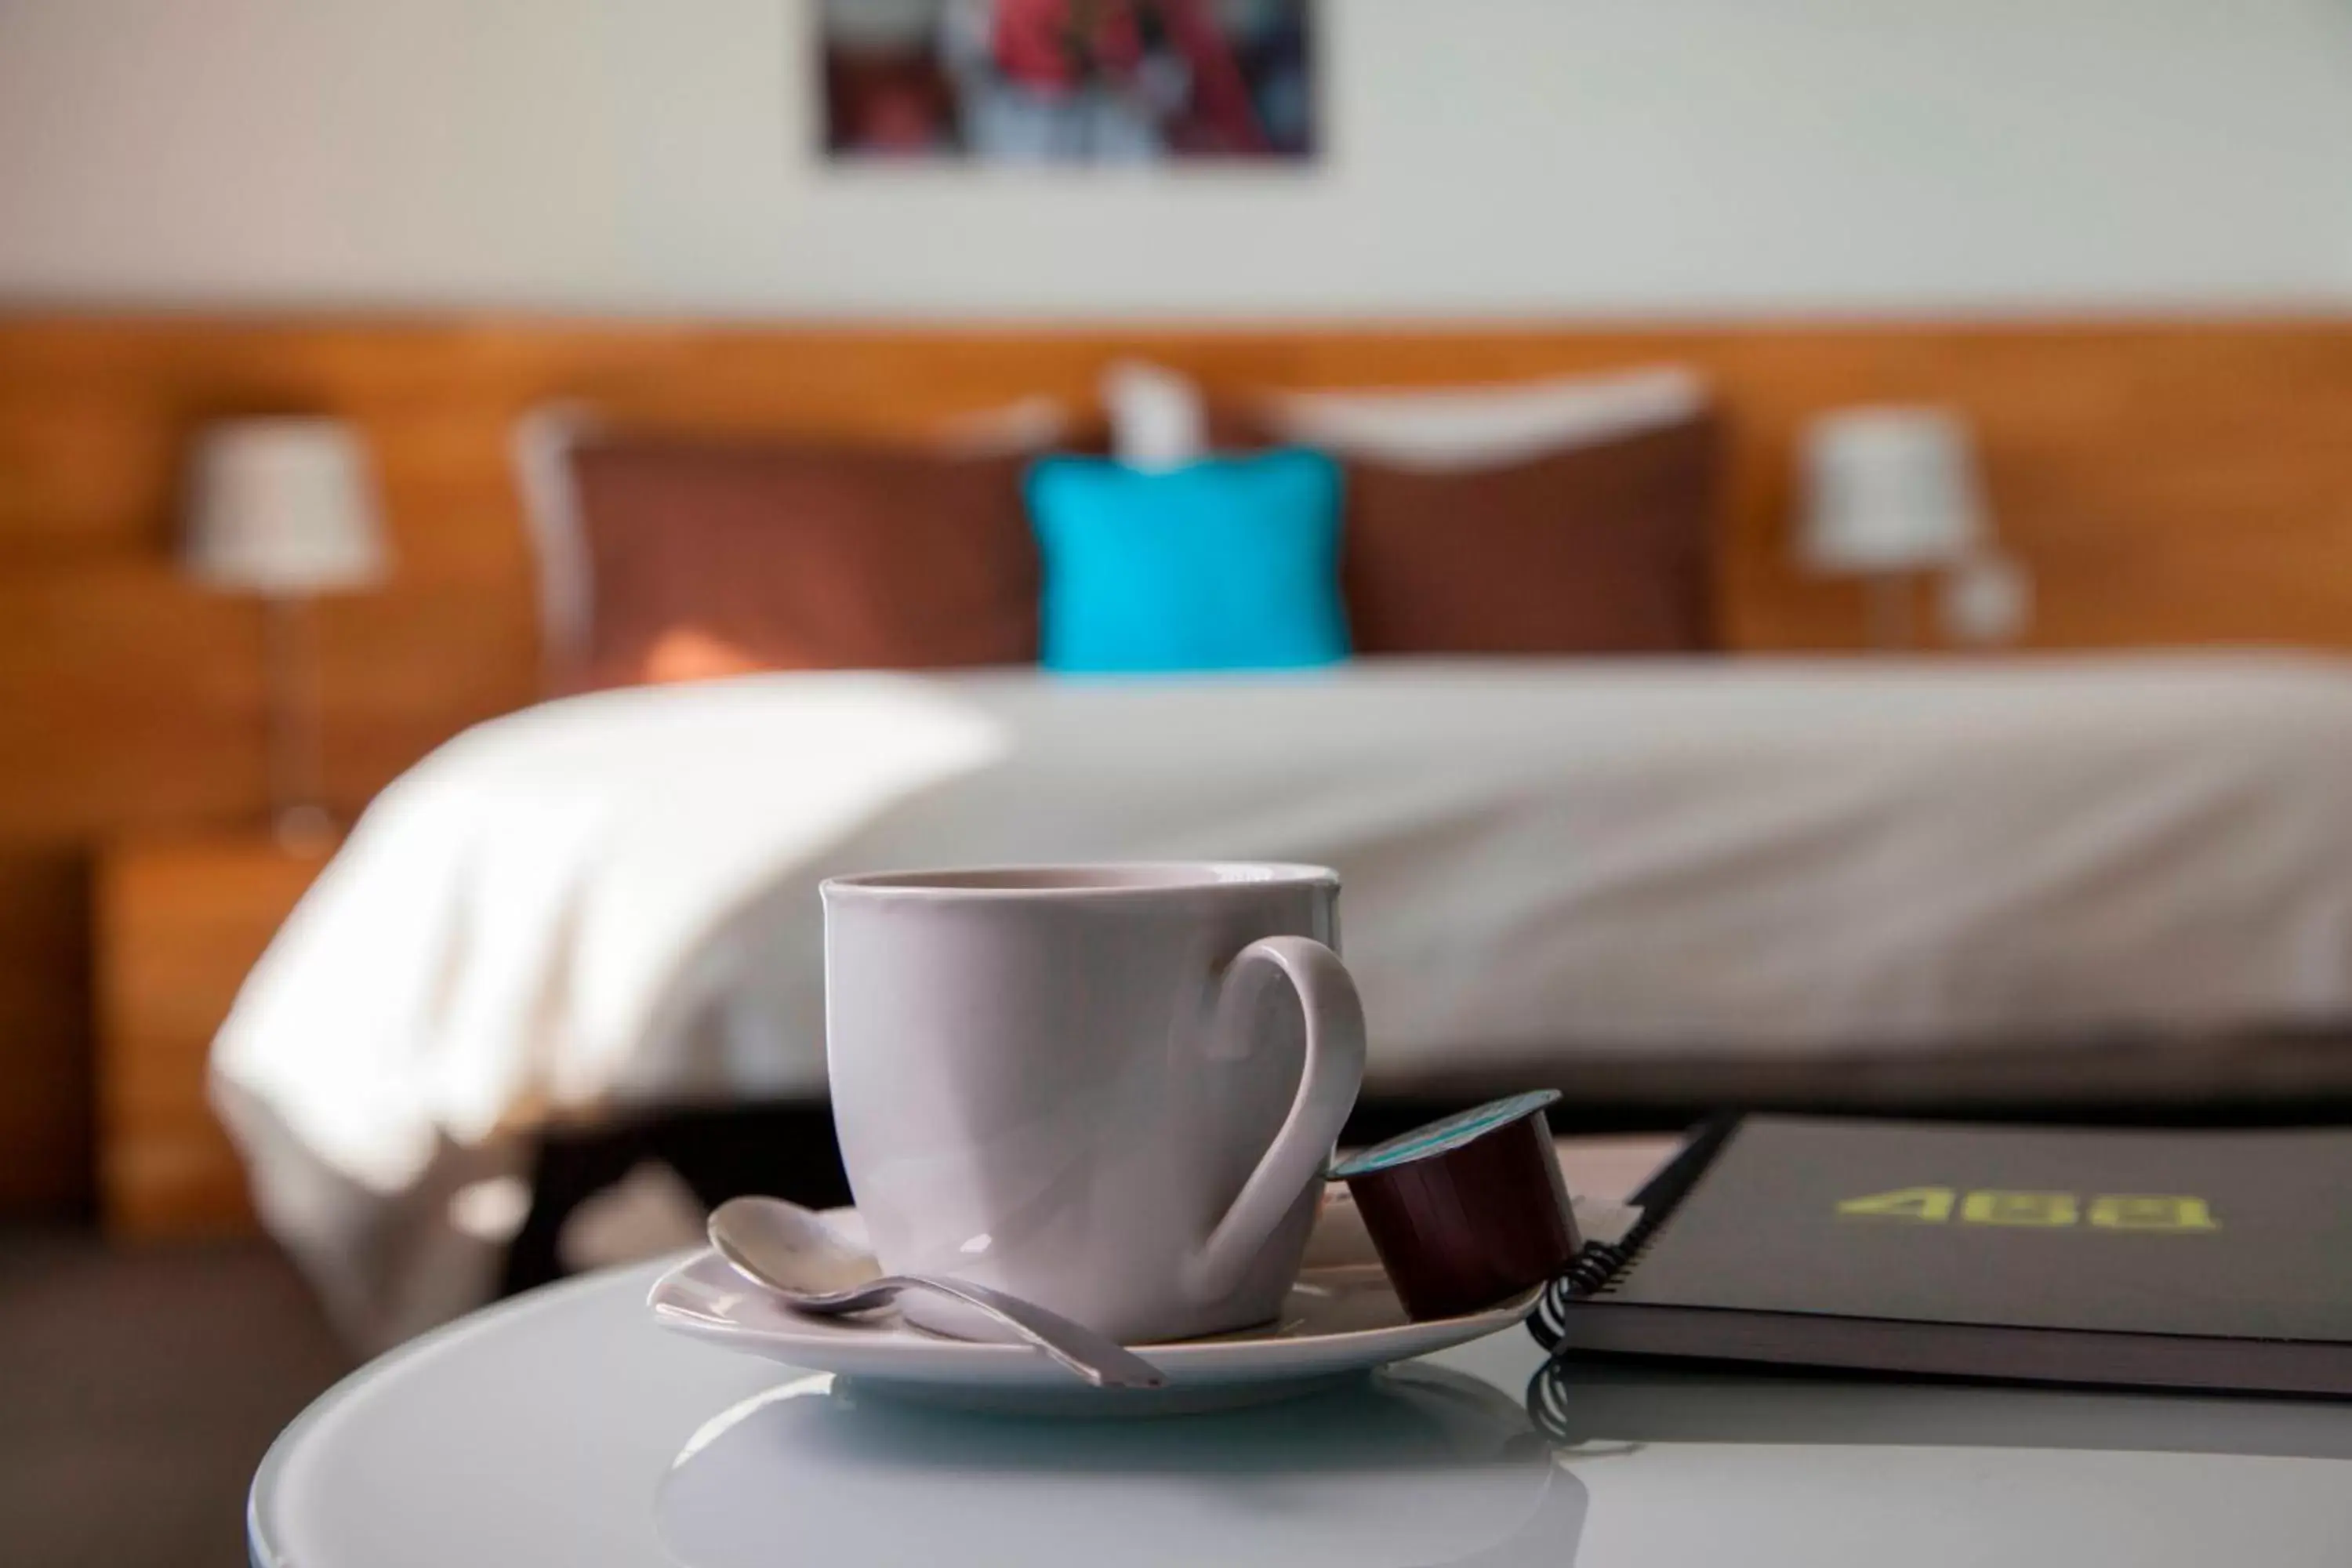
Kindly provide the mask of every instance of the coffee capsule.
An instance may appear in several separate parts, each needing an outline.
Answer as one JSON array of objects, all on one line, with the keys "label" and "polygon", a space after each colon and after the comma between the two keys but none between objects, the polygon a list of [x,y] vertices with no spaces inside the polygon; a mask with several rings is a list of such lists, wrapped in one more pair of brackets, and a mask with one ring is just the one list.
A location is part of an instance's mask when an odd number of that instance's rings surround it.
[{"label": "coffee capsule", "polygon": [[1332,1167],[1329,1176],[1347,1184],[1387,1274],[1410,1316],[1415,1321],[1456,1316],[1492,1306],[1552,1278],[1575,1258],[1580,1242],[1544,1110],[1560,1098],[1558,1090],[1539,1090],[1500,1100],[1438,1121],[1348,1157]]}]

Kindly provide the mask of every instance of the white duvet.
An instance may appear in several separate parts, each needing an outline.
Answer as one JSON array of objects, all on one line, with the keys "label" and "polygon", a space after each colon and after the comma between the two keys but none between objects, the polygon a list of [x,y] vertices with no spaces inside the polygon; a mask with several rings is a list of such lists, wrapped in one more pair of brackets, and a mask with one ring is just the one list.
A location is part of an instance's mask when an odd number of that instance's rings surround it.
[{"label": "white duvet", "polygon": [[625,1104],[823,1094],[820,877],[843,869],[1086,858],[1265,858],[1328,863],[1343,873],[1343,946],[1371,1018],[1373,1088],[1441,1091],[1449,1081],[1544,1080],[1548,1065],[1581,1053],[1902,1051],[2352,1017],[2352,669],[2331,661],[2248,657],[1989,664],[1378,662],[1302,675],[1097,683],[1023,673],[784,675],[572,699],[483,725],[426,760],[379,798],[255,971],[215,1047],[215,1094],[250,1157],[262,1209],[363,1338],[384,1338],[467,1303],[486,1284],[479,1268],[416,1269],[416,1259],[456,1246],[445,1212],[454,1189],[516,1160],[520,1130]]}]

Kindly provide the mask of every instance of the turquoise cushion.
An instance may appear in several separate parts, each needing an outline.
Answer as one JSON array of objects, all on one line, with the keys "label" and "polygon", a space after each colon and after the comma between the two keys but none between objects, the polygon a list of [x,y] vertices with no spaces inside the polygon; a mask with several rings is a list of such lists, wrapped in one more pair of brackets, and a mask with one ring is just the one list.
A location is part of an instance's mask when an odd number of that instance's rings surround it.
[{"label": "turquoise cushion", "polygon": [[1338,580],[1341,484],[1339,465],[1320,453],[1301,449],[1206,460],[1167,471],[1143,471],[1101,458],[1058,457],[1040,460],[1029,472],[1026,495],[1044,559],[1043,658],[1048,668],[1067,672],[1138,672],[1299,668],[1342,660],[1349,647]]}]

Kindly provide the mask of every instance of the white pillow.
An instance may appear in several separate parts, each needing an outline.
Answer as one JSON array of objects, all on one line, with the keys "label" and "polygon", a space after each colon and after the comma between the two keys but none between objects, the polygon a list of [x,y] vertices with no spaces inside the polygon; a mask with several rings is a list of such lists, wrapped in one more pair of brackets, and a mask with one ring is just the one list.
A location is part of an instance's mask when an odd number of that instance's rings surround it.
[{"label": "white pillow", "polygon": [[583,404],[562,402],[539,405],[525,412],[510,432],[509,454],[537,567],[543,673],[551,686],[586,656],[592,627],[593,579],[571,462],[572,447],[597,430],[597,417]]},{"label": "white pillow", "polygon": [[1263,394],[1256,402],[1259,416],[1280,439],[1406,467],[1432,469],[1474,468],[1523,460],[1565,447],[1608,440],[1687,418],[1707,405],[1709,390],[1702,376],[1684,366],[1663,366],[1605,374],[1566,376],[1513,384],[1408,390],[1283,392]]},{"label": "white pillow", "polygon": [[1042,453],[1070,441],[1078,425],[1070,408],[1057,398],[1037,394],[1000,407],[956,416],[944,422],[926,443],[940,452],[953,456],[977,458]]},{"label": "white pillow", "polygon": [[1206,402],[1196,382],[1180,373],[1140,361],[1120,361],[1110,365],[1102,375],[1100,392],[1109,428],[1112,455],[1122,463],[1142,469],[1166,469],[1195,462],[1208,454]]}]

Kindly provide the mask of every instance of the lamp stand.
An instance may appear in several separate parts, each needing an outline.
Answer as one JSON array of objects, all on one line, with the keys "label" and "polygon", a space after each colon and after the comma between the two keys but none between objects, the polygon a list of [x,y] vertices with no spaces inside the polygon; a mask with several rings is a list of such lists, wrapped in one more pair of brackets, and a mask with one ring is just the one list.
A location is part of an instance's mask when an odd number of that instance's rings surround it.
[{"label": "lamp stand", "polygon": [[1869,585],[1870,625],[1874,647],[1882,652],[1911,649],[1915,640],[1913,584],[1907,574],[1883,572],[1872,575]]},{"label": "lamp stand", "polygon": [[284,849],[314,850],[333,837],[332,821],[322,802],[319,679],[315,636],[310,597],[287,592],[264,595],[265,659],[267,668],[268,778],[274,837]]}]

